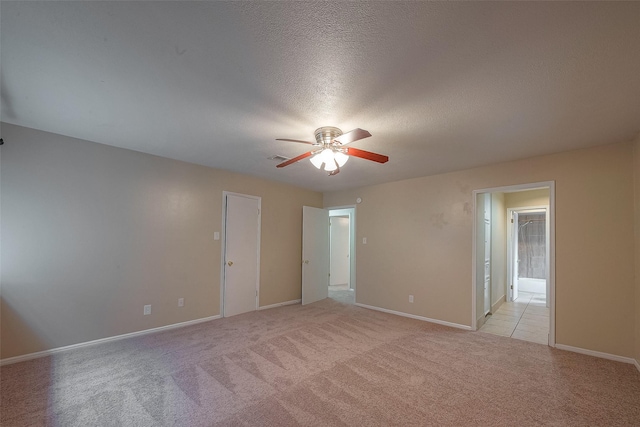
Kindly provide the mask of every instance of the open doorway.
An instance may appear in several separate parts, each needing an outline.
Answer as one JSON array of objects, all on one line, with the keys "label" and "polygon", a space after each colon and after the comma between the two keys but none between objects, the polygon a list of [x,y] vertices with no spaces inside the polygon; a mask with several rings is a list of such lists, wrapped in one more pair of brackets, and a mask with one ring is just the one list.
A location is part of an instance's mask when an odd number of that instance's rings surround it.
[{"label": "open doorway", "polygon": [[479,190],[474,191],[475,206],[474,239],[473,311],[474,329],[486,332],[554,346],[555,342],[554,291],[554,249],[553,230],[554,182],[539,183]]},{"label": "open doorway", "polygon": [[532,206],[520,208],[507,208],[508,228],[507,239],[508,249],[507,253],[508,277],[507,285],[508,293],[507,301],[516,301],[525,294],[531,294],[534,299],[545,307],[549,307],[547,295],[549,294],[547,277],[549,228],[548,223],[548,206]]},{"label": "open doorway", "polygon": [[329,297],[335,300],[351,304],[355,303],[355,208],[351,207],[345,208],[329,209],[330,227],[330,266],[329,289]]}]

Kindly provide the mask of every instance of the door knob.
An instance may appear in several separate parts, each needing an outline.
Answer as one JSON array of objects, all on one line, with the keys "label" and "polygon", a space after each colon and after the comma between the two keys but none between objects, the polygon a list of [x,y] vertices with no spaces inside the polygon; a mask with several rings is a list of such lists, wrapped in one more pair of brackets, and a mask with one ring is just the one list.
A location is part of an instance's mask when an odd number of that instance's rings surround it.
[{"label": "door knob", "polygon": [[232,266],[233,264],[233,262],[232,261],[228,261],[227,265],[228,263],[228,266]]}]

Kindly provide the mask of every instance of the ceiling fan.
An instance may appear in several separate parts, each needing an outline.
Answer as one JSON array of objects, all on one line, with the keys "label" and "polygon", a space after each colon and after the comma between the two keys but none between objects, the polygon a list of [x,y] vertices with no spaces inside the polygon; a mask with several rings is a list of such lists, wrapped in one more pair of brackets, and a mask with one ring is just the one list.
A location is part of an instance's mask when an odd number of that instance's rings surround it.
[{"label": "ceiling fan", "polygon": [[311,156],[310,160],[315,167],[321,169],[324,164],[324,169],[331,176],[335,175],[340,172],[340,168],[347,162],[350,156],[357,157],[381,163],[385,163],[389,160],[388,156],[375,153],[351,147],[344,147],[348,144],[372,136],[368,131],[361,129],[355,129],[344,134],[339,128],[327,126],[316,129],[314,133],[316,142],[312,142],[292,139],[275,139],[279,141],[285,141],[308,144],[317,147],[308,152],[279,164],[275,167],[281,168],[297,162]]}]

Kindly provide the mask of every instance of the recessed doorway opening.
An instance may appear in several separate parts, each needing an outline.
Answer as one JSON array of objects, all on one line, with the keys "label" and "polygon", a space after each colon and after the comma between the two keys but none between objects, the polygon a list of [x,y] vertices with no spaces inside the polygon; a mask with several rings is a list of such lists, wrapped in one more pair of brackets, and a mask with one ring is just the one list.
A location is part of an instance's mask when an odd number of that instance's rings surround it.
[{"label": "recessed doorway opening", "polygon": [[355,304],[355,207],[345,207],[347,208],[329,209],[330,229],[330,270],[328,294],[334,300],[350,304]]},{"label": "recessed doorway opening", "polygon": [[548,242],[549,238],[548,215],[548,206],[532,206],[521,208],[507,208],[508,227],[507,234],[507,240],[508,248],[507,252],[508,280],[507,284],[508,294],[507,302],[517,300],[520,292],[527,292],[535,295],[537,299],[543,300],[545,306],[549,307],[547,296],[549,294],[547,277],[548,261]]},{"label": "recessed doorway opening", "polygon": [[479,190],[474,191],[473,270],[473,293],[472,315],[474,320],[473,329],[481,331],[555,346],[555,324],[554,307],[555,299],[554,182],[539,183]]}]

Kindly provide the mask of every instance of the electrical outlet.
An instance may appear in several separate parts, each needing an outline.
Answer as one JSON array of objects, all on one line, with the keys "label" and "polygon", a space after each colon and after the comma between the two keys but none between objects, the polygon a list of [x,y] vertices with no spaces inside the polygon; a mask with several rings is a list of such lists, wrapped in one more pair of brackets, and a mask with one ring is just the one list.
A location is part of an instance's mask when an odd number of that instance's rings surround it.
[{"label": "electrical outlet", "polygon": [[365,237],[362,238],[362,243],[365,244],[367,244],[367,238]]},{"label": "electrical outlet", "polygon": [[151,313],[151,305],[145,305],[144,308],[144,315],[150,315]]},{"label": "electrical outlet", "polygon": [[179,298],[178,301],[178,305],[179,307],[183,307],[184,305],[184,298]]},{"label": "electrical outlet", "polygon": [[409,302],[412,303],[414,302],[414,297],[413,295],[409,295]]}]

